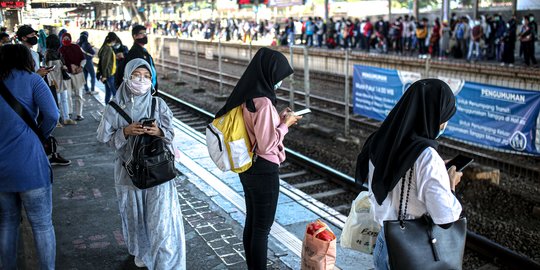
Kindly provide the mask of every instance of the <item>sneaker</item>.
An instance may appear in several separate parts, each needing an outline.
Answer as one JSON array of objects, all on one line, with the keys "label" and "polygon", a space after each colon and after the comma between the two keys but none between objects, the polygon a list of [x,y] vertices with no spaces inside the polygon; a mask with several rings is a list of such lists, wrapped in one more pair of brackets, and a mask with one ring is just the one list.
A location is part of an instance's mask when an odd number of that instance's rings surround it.
[{"label": "sneaker", "polygon": [[146,267],[146,266],[142,260],[135,256],[134,258],[134,262],[137,267],[141,268]]},{"label": "sneaker", "polygon": [[71,161],[69,160],[67,160],[61,157],[60,154],[56,153],[55,153],[51,155],[51,158],[49,158],[49,161],[52,166],[58,165],[61,166],[66,166],[71,164]]},{"label": "sneaker", "polygon": [[89,91],[85,92],[85,94],[90,95],[97,95],[98,93],[98,91],[92,90],[94,91]]},{"label": "sneaker", "polygon": [[68,120],[64,120],[63,123],[65,125],[76,125],[77,123],[77,122],[71,119],[66,119]]},{"label": "sneaker", "polygon": [[56,128],[62,128],[63,126],[59,121],[56,126]]},{"label": "sneaker", "polygon": [[81,115],[77,115],[76,119],[74,120],[79,121],[85,120],[83,119],[85,118]]}]

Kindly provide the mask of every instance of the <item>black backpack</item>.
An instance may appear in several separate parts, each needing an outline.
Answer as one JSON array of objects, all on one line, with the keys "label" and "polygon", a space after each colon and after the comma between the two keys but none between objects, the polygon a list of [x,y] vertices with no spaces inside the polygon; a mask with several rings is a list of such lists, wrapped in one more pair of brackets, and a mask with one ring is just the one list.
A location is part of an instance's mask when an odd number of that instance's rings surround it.
[{"label": "black backpack", "polygon": [[[131,157],[128,161],[123,163],[123,165],[131,179],[134,186],[140,189],[144,189],[156,186],[176,178],[176,172],[174,164],[174,156],[167,146],[165,142],[162,138],[145,134],[136,136],[133,147],[133,151]],[[130,124],[133,122],[131,118],[113,100],[108,103]],[[152,97],[151,118],[153,118],[156,104],[156,99]]]}]

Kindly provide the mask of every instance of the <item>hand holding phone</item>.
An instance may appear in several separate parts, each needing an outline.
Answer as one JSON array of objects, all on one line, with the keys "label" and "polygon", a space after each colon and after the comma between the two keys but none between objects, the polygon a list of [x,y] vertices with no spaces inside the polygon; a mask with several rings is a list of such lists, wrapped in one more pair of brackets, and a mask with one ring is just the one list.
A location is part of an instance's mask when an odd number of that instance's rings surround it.
[{"label": "hand holding phone", "polygon": [[44,68],[48,71],[54,70],[56,67],[57,66],[54,65]]},{"label": "hand holding phone", "polygon": [[309,113],[311,113],[311,110],[308,108],[295,112],[294,113],[295,116],[299,116]]},{"label": "hand holding phone", "polygon": [[460,172],[465,168],[471,164],[474,160],[474,159],[467,157],[463,155],[459,154],[451,160],[446,163],[446,168],[448,169],[452,166],[456,166],[456,171],[459,172]]}]

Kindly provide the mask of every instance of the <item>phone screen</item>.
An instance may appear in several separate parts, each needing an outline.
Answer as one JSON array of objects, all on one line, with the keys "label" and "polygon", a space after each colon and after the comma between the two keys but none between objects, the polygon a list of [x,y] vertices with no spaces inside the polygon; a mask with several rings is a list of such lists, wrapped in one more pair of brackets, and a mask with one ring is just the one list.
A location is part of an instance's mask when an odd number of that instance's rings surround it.
[{"label": "phone screen", "polygon": [[456,171],[461,171],[473,162],[474,159],[461,155],[459,155],[455,157],[446,164],[446,168],[448,169],[449,168],[452,166],[456,166]]},{"label": "phone screen", "polygon": [[156,120],[152,119],[146,119],[148,120],[144,120],[142,124],[144,126],[152,126],[152,123]]},{"label": "phone screen", "polygon": [[295,116],[300,116],[311,112],[312,111],[308,108],[306,109],[305,109],[295,112],[294,113]]}]

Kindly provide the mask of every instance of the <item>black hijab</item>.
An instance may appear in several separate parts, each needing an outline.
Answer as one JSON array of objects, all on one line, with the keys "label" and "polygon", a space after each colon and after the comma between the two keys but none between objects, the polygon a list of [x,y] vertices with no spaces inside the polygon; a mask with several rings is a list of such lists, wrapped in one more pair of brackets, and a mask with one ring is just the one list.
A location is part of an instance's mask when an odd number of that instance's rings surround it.
[{"label": "black hijab", "polygon": [[411,168],[418,157],[428,146],[437,149],[438,143],[435,139],[439,132],[441,124],[449,120],[456,111],[454,94],[447,84],[437,79],[424,79],[412,84],[386,118],[379,129],[367,139],[360,154],[358,155],[355,178],[357,183],[363,183],[367,181],[370,159],[374,165],[375,169],[371,185],[371,189],[380,206],[388,194],[392,190],[409,168]]},{"label": "black hijab", "polygon": [[287,59],[283,54],[277,51],[263,47],[259,49],[251,61],[222,108],[217,112],[215,117],[217,118],[225,114],[232,109],[246,102],[248,109],[254,113],[255,110],[252,99],[259,97],[265,97],[269,98],[275,107],[277,101],[274,86],[278,82],[283,80],[294,72]]}]

